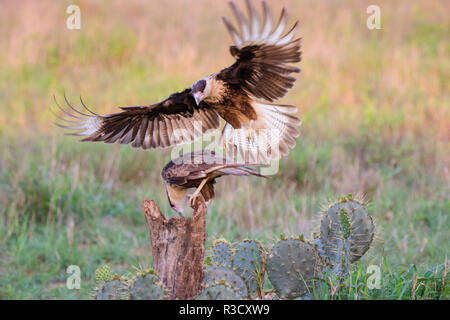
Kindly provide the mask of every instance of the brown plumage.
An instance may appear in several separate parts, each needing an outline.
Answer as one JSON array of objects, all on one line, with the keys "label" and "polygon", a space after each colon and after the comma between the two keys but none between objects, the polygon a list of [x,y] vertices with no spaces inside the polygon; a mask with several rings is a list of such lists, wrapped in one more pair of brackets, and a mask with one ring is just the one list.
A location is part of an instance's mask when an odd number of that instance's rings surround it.
[{"label": "brown plumage", "polygon": [[248,164],[238,163],[226,158],[216,155],[214,151],[206,150],[203,150],[185,154],[180,157],[169,162],[164,168],[161,173],[162,177],[166,183],[166,190],[169,202],[172,208],[178,213],[182,215],[188,195],[189,189],[196,188],[194,194],[190,196],[192,201],[198,194],[201,194],[207,202],[213,199],[215,195],[214,190],[215,179],[225,175],[246,176],[252,175],[261,177],[265,177],[252,168],[247,167]]},{"label": "brown plumage", "polygon": [[[301,121],[293,115],[297,112],[296,106],[270,104],[275,100],[284,96],[293,85],[296,79],[290,75],[301,70],[289,64],[301,61],[300,39],[295,39],[298,23],[288,30],[286,10],[282,10],[278,23],[274,26],[270,9],[266,2],[262,2],[262,18],[250,0],[246,0],[248,18],[243,14],[233,2],[229,3],[238,22],[239,28],[234,27],[228,19],[222,18],[235,43],[230,49],[230,53],[236,58],[236,62],[218,73],[207,76],[196,83],[189,89],[173,94],[164,101],[146,106],[120,108],[122,112],[106,115],[99,115],[91,111],[80,101],[85,111],[76,110],[66,99],[66,107],[58,106],[64,114],[72,119],[59,118],[68,124],[57,124],[63,128],[77,130],[70,134],[86,136],[82,141],[102,141],[108,143],[118,142],[124,144],[132,143],[133,147],[139,147],[146,149],[171,146],[195,140],[210,130],[217,130],[220,126],[220,117],[226,122],[222,135],[223,145],[228,155],[239,156],[244,161],[250,162],[267,163],[289,153],[289,149],[295,147],[295,140],[299,135],[298,127]],[[262,102],[255,99],[261,99],[267,102]]]},{"label": "brown plumage", "polygon": [[81,112],[72,106],[64,96],[67,106],[66,110],[55,101],[59,109],[65,114],[75,119],[71,121],[61,118],[60,120],[72,123],[69,125],[55,124],[67,129],[84,130],[80,132],[70,133],[73,135],[88,136],[81,141],[103,141],[107,143],[118,142],[122,144],[127,144],[133,142],[132,146],[146,149],[171,146],[176,144],[189,142],[194,140],[210,129],[217,129],[220,125],[220,120],[216,112],[208,105],[204,103],[196,104],[193,96],[187,93],[191,90],[187,89],[182,92],[173,94],[165,100],[154,105],[141,107],[122,107],[123,112],[102,116],[90,111],[80,99],[81,103],[85,111]]},{"label": "brown plumage", "polygon": [[287,14],[284,7],[277,25],[270,34],[272,23],[272,16],[270,8],[265,1],[262,2],[264,15],[262,24],[258,14],[251,1],[246,1],[249,17],[249,21],[234,3],[229,3],[240,25],[240,32],[224,17],[222,18],[236,45],[230,47],[230,53],[238,60],[233,65],[223,70],[218,74],[217,78],[233,84],[237,84],[253,97],[264,99],[271,102],[284,96],[293,85],[296,79],[288,74],[300,72],[300,69],[286,64],[301,61],[300,39],[294,39],[298,26],[298,22],[283,36],[287,21]]}]

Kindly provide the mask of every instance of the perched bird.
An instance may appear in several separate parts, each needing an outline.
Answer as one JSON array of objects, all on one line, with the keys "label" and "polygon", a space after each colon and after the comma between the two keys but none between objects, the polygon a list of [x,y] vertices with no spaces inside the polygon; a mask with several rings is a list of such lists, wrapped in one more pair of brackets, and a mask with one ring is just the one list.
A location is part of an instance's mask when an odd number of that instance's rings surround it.
[{"label": "perched bird", "polygon": [[283,7],[278,23],[274,24],[270,6],[262,0],[262,14],[256,10],[251,0],[246,0],[247,16],[231,1],[230,5],[238,23],[238,29],[224,16],[223,21],[234,42],[230,49],[231,55],[236,59],[235,63],[219,72],[207,76],[195,83],[192,87],[171,95],[163,101],[151,105],[131,107],[122,107],[122,112],[106,115],[100,115],[90,111],[80,99],[85,111],[80,111],[73,107],[64,96],[67,105],[63,108],[55,101],[58,106],[70,120],[62,118],[68,125],[57,124],[63,128],[77,130],[69,134],[87,136],[81,141],[102,141],[108,143],[116,142],[146,149],[171,146],[195,140],[208,131],[220,129],[222,118],[225,122],[220,139],[228,155],[240,156],[248,162],[267,163],[289,153],[290,148],[295,147],[295,140],[299,135],[298,127],[302,122],[294,115],[298,109],[292,105],[273,104],[274,101],[283,97],[293,85],[296,79],[290,74],[300,72],[300,69],[291,64],[301,61],[300,38],[296,38],[298,20],[291,28],[287,28],[287,14]]},{"label": "perched bird", "polygon": [[[161,174],[166,184],[166,190],[169,202],[172,208],[181,216],[183,216],[183,211],[187,200],[190,199],[192,206],[192,202],[200,193],[207,203],[215,196],[214,189],[215,179],[224,175],[247,176],[251,175],[261,177],[266,177],[254,169],[248,167],[243,164],[238,164],[229,159],[216,155],[214,151],[206,150],[202,150],[185,154],[169,162],[163,169]],[[189,195],[188,190],[196,188],[193,194]]]}]

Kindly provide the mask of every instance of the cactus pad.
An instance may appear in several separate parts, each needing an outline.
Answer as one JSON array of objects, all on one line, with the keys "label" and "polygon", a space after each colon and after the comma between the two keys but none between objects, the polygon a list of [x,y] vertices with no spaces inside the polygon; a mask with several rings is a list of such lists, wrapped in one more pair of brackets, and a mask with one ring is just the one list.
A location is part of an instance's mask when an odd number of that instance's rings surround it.
[{"label": "cactus pad", "polygon": [[297,238],[290,238],[285,240],[280,240],[272,249],[267,260],[267,270],[269,279],[276,290],[281,296],[289,298],[295,298],[303,296],[312,291],[312,279],[320,274],[324,264],[316,248],[312,245]]},{"label": "cactus pad", "polygon": [[106,282],[111,280],[113,276],[109,266],[105,265],[103,266],[98,268],[95,272],[95,278],[96,282]]},{"label": "cactus pad", "polygon": [[259,293],[259,289],[263,287],[264,282],[265,262],[265,255],[262,246],[258,241],[252,240],[245,240],[238,244],[235,250],[232,261],[233,270],[245,281],[248,291],[249,296],[254,296]]},{"label": "cactus pad", "polygon": [[95,300],[127,300],[127,293],[128,287],[126,281],[118,277],[109,281],[105,281],[104,283],[100,284],[98,288],[96,289]]},{"label": "cactus pad", "polygon": [[243,279],[237,275],[234,271],[228,268],[212,265],[214,266],[207,266],[204,271],[204,280],[207,286],[215,284],[221,282],[219,281],[224,281],[239,292],[240,296],[244,297],[248,295],[247,287]]},{"label": "cactus pad", "polygon": [[166,290],[164,285],[159,279],[157,275],[154,271],[145,271],[140,273],[130,280],[129,292],[129,296],[130,300],[161,300],[165,299],[166,295]]},{"label": "cactus pad", "polygon": [[227,241],[223,240],[216,240],[213,245],[212,250],[212,263],[218,266],[220,266],[228,268],[232,268],[232,256],[233,252],[232,251],[231,246]]},{"label": "cactus pad", "polygon": [[198,300],[242,300],[242,297],[237,290],[233,288],[223,281],[208,287],[195,299]]},{"label": "cactus pad", "polygon": [[320,229],[320,241],[323,247],[324,252],[331,262],[335,263],[341,260],[345,251],[344,257],[351,263],[360,259],[370,247],[374,236],[375,228],[373,221],[363,203],[347,197],[332,205],[322,214]]}]

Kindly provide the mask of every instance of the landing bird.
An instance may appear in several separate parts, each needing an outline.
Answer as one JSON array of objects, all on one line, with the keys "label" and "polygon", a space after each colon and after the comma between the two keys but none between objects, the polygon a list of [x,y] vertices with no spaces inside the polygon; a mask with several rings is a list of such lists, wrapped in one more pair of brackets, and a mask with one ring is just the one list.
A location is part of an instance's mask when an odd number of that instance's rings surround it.
[{"label": "landing bird", "polygon": [[295,38],[298,27],[298,20],[291,28],[287,30],[287,14],[283,7],[278,23],[274,26],[271,10],[265,1],[262,1],[262,17],[250,0],[246,0],[248,17],[231,1],[230,5],[238,23],[238,29],[224,16],[223,21],[234,42],[230,49],[231,55],[236,59],[235,63],[219,72],[207,76],[195,83],[192,87],[171,95],[166,99],[158,103],[144,106],[122,107],[122,112],[106,115],[99,115],[89,110],[80,98],[84,110],[80,111],[72,106],[64,95],[66,106],[62,107],[55,101],[57,105],[70,120],[62,118],[68,125],[56,124],[64,128],[76,130],[72,135],[87,136],[81,141],[102,141],[108,143],[132,144],[133,147],[147,149],[172,146],[178,144],[194,141],[209,130],[220,129],[222,118],[225,122],[221,135],[221,140],[228,155],[240,155],[247,161],[256,161],[267,163],[289,153],[296,143],[295,139],[299,136],[300,119],[293,115],[298,111],[295,106],[271,103],[287,94],[296,79],[290,75],[301,71],[291,64],[301,61],[300,38]]},{"label": "landing bird", "polygon": [[[251,176],[266,177],[254,169],[248,167],[244,164],[239,164],[229,159],[216,155],[213,151],[207,150],[202,150],[185,154],[169,162],[164,168],[161,173],[162,177],[166,183],[166,190],[169,202],[172,208],[181,216],[183,216],[183,211],[187,200],[190,199],[192,205],[195,198],[201,194],[207,203],[215,197],[214,189],[215,179],[225,175],[246,176]],[[196,188],[193,194],[189,195],[189,189]]]}]

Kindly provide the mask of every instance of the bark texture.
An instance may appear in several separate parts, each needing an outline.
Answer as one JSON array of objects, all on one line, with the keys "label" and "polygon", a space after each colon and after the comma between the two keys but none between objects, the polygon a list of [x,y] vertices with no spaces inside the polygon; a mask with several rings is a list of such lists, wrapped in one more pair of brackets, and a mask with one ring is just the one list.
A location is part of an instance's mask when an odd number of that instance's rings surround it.
[{"label": "bark texture", "polygon": [[207,209],[203,197],[200,196],[195,199],[193,207],[194,213],[192,218],[186,218],[174,217],[168,220],[164,216],[161,212],[155,201],[146,199],[143,203],[143,211],[149,227],[154,265],[154,269],[158,272],[160,278],[168,290],[168,295],[170,299],[193,299],[202,291],[204,277],[203,272],[204,256],[205,252],[204,243],[206,240],[206,215]]}]

